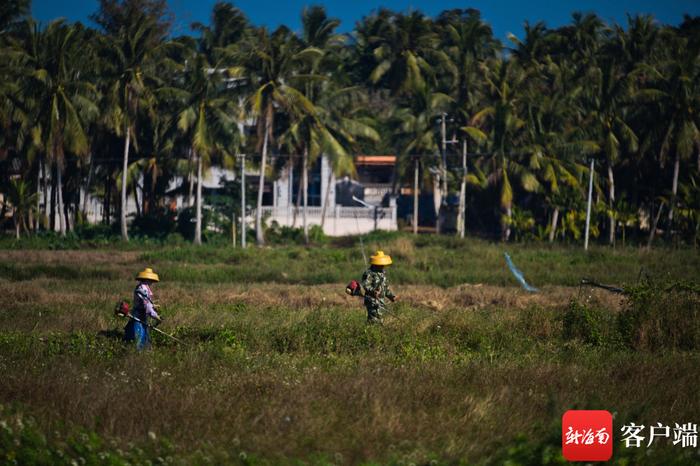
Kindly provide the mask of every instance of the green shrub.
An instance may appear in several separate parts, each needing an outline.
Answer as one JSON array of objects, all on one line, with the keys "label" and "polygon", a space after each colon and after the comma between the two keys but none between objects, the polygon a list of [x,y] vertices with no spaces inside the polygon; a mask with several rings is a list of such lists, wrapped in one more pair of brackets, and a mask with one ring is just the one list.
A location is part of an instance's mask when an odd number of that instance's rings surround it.
[{"label": "green shrub", "polygon": [[624,342],[631,348],[651,351],[663,349],[695,350],[700,347],[700,286],[680,283],[663,286],[651,282],[627,289],[629,297],[627,305],[619,317],[618,326]]},{"label": "green shrub", "polygon": [[[195,235],[196,221],[196,212],[194,207],[182,209],[177,217],[177,222],[176,231],[188,240],[193,240]],[[211,222],[212,213],[207,209],[202,209],[201,229],[202,233],[202,238],[205,242],[210,234],[207,230],[207,227]]]},{"label": "green shrub", "polygon": [[[265,230],[265,237],[267,242],[271,244],[305,244],[303,228],[294,228],[286,226],[281,226],[274,220],[270,227]],[[328,242],[328,238],[319,225],[311,225],[309,228],[309,243],[322,244]]]},{"label": "green shrub", "polygon": [[615,318],[609,311],[593,307],[583,304],[576,300],[572,300],[569,304],[563,318],[563,336],[565,340],[570,340],[577,339],[589,344],[598,346],[613,342],[615,335]]},{"label": "green shrub", "polygon": [[142,236],[163,239],[176,231],[177,225],[177,215],[169,210],[164,208],[160,208],[139,216],[135,217],[131,225],[131,234],[134,236]]}]

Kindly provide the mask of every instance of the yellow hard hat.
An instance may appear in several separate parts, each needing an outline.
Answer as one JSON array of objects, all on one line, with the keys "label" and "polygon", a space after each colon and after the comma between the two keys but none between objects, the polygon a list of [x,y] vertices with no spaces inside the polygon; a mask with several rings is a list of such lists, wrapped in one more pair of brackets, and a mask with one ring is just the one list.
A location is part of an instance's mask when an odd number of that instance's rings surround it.
[{"label": "yellow hard hat", "polygon": [[371,261],[370,260],[371,265],[387,266],[392,264],[392,260],[389,255],[385,255],[383,251],[376,251],[376,254],[370,257]]},{"label": "yellow hard hat", "polygon": [[159,278],[158,275],[154,272],[153,272],[152,268],[146,268],[142,271],[137,274],[136,279],[144,279],[151,280],[155,282],[159,282]]}]

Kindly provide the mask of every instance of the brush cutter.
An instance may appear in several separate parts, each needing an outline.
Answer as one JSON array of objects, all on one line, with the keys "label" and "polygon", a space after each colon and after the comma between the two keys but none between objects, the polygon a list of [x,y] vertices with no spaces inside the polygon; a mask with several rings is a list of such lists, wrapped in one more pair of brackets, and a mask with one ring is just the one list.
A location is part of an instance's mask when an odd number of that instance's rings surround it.
[{"label": "brush cutter", "polygon": [[145,325],[155,331],[170,338],[175,341],[184,345],[183,341],[159,329],[155,326],[151,324],[145,323],[140,319],[130,314],[130,308],[128,302],[124,301],[120,301],[115,307],[115,315],[118,317],[126,317],[137,322]]},{"label": "brush cutter", "polygon": [[346,287],[345,291],[348,295],[353,296],[362,296],[362,290],[360,285],[358,281],[354,280],[352,280]]},{"label": "brush cutter", "polygon": [[612,285],[607,285],[599,283],[593,280],[587,278],[583,278],[580,282],[580,286],[587,285],[593,287],[601,288],[614,293],[623,294],[627,291],[624,288]]},{"label": "brush cutter", "polygon": [[[364,294],[361,286],[359,282],[355,280],[351,280],[348,284],[345,289],[346,294],[353,296],[358,296],[362,297]],[[401,320],[401,317],[386,307],[383,308],[384,312],[389,315],[398,319]],[[392,299],[389,299],[394,303],[396,298]]]}]

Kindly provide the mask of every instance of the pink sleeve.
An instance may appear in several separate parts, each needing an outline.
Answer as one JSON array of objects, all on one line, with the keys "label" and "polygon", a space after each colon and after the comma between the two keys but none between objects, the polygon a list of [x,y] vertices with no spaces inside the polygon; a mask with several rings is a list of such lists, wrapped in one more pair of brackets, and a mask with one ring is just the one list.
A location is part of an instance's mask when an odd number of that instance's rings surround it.
[{"label": "pink sleeve", "polygon": [[152,303],[148,300],[146,300],[145,302],[144,300],[146,314],[152,317],[157,319],[161,319],[160,318],[158,314],[155,310]]}]

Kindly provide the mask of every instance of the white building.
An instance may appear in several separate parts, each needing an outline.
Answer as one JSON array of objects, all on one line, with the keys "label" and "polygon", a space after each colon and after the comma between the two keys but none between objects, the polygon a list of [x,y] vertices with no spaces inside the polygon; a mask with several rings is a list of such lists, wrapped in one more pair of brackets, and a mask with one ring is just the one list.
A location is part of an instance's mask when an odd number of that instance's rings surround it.
[{"label": "white building", "polygon": [[[390,171],[396,161],[394,156],[361,156],[356,156],[357,181],[347,177],[337,180],[333,174],[327,157],[322,156],[309,173],[309,201],[307,209],[307,225],[323,225],[324,233],[330,236],[338,236],[365,233],[375,230],[397,230],[397,212],[395,199],[390,197]],[[268,226],[275,222],[281,226],[300,227],[304,224],[302,202],[298,202],[300,175],[288,164],[276,180],[266,182],[263,206],[263,215]],[[219,189],[221,179],[234,180],[240,176],[240,170],[230,170],[217,167],[212,167],[204,173],[203,188],[210,190]],[[246,169],[247,205],[254,207],[247,212],[247,223],[252,226],[255,218],[255,199],[252,188],[257,188],[258,178],[257,170]],[[174,191],[180,186],[180,192],[174,195],[170,207],[179,210],[191,204],[187,198],[189,189],[182,190],[183,179],[175,179],[170,184],[168,191]],[[100,223],[103,213],[103,204],[101,199],[88,195],[86,206],[88,222]],[[137,213],[136,199],[130,191],[127,203],[127,216]],[[363,200],[365,204],[353,200],[353,196]],[[193,204],[196,186],[192,186]]]},{"label": "white building", "polygon": [[[363,171],[359,168],[365,165],[369,156],[357,156],[356,161],[360,181],[349,180],[348,176],[338,181],[332,172],[328,157],[322,156],[319,163],[309,171],[309,200],[307,210],[307,225],[322,225],[325,234],[332,236],[341,236],[368,232],[376,229],[385,230],[397,230],[396,200],[385,195],[390,191],[390,183],[371,183],[363,184]],[[282,226],[299,227],[303,225],[303,209],[295,206],[303,204],[296,199],[300,193],[298,189],[300,174],[295,174],[291,166],[287,165],[278,179],[272,183],[272,205],[263,206],[263,214],[268,225],[273,221]],[[353,200],[353,194],[365,203]]]}]

